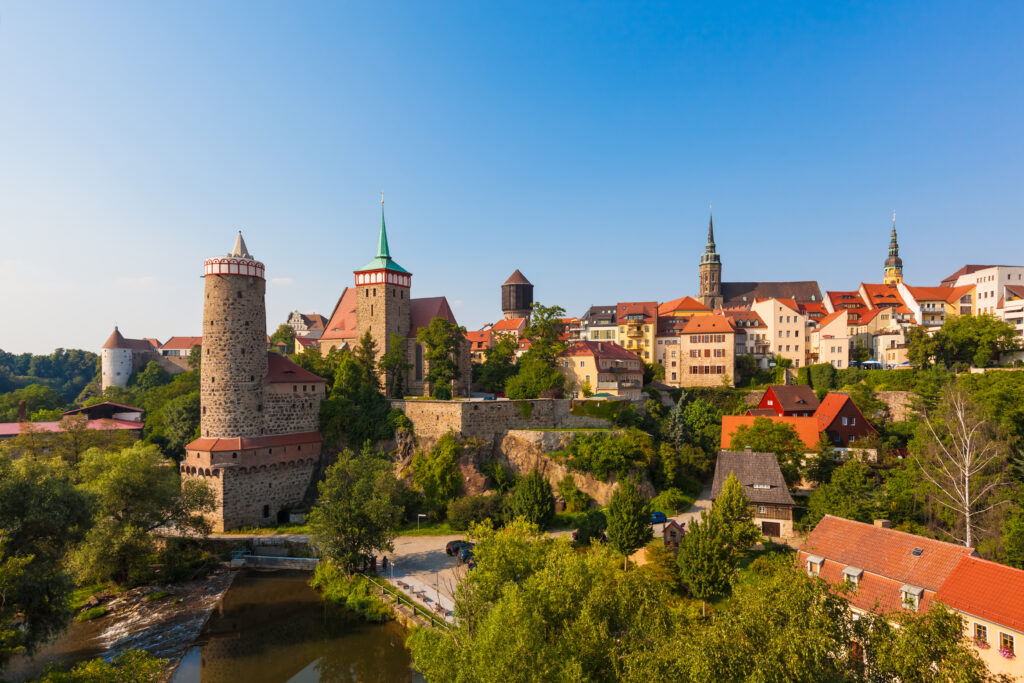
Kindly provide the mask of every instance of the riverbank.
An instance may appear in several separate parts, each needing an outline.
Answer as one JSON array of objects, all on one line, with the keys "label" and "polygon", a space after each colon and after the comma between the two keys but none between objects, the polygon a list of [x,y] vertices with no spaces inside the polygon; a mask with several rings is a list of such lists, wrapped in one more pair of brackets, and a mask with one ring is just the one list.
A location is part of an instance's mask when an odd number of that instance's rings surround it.
[{"label": "riverbank", "polygon": [[32,657],[16,657],[3,672],[4,679],[15,683],[40,676],[46,664],[64,667],[95,657],[109,658],[129,649],[145,650],[154,657],[169,660],[165,680],[169,680],[182,658],[196,640],[210,616],[232,583],[236,573],[227,568],[221,568],[204,578],[177,584],[143,586],[114,595],[99,594],[88,602],[90,609],[105,610],[104,615],[87,621],[74,621],[65,632],[43,647]]}]

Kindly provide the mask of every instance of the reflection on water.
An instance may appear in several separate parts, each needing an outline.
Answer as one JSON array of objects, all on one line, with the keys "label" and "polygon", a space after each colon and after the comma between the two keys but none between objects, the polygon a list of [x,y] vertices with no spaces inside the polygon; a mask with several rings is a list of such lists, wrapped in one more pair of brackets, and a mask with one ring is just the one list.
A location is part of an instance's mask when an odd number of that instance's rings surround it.
[{"label": "reflection on water", "polygon": [[345,610],[322,602],[318,593],[308,586],[310,574],[295,572],[261,572],[250,570],[237,575],[218,610],[214,612],[197,645],[186,655],[173,679],[173,683],[302,683],[356,681],[423,681],[411,668],[411,659],[404,646],[405,632],[398,623],[368,624]]}]

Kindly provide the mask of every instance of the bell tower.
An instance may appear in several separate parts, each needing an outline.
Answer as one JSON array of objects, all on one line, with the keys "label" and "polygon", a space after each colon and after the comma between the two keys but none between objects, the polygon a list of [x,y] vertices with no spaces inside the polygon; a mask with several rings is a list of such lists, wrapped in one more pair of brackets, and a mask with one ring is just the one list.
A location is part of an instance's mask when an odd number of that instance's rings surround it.
[{"label": "bell tower", "polygon": [[885,261],[883,284],[894,285],[903,281],[903,262],[899,255],[899,248],[895,223],[895,210],[893,215],[889,249],[888,256]]},{"label": "bell tower", "polygon": [[713,310],[720,308],[723,303],[721,284],[722,263],[719,254],[717,253],[713,230],[713,218],[709,213],[709,225],[707,242],[705,251],[701,256],[699,269],[700,301]]}]

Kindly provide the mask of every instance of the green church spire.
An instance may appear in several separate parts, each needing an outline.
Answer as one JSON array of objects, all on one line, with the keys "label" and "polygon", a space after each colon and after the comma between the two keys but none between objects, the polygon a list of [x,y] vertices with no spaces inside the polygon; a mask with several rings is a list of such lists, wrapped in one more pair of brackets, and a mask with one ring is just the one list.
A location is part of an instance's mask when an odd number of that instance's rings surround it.
[{"label": "green church spire", "polygon": [[381,223],[377,256],[378,258],[391,259],[387,237],[384,213],[383,193],[382,192],[381,201]]}]

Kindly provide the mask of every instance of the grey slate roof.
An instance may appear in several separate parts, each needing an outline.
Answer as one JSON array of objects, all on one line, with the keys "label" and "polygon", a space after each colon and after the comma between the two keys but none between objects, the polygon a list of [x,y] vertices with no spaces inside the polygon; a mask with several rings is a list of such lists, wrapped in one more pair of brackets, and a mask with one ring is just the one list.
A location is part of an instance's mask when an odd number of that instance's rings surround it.
[{"label": "grey slate roof", "polygon": [[822,302],[822,296],[818,283],[814,281],[795,281],[793,282],[723,282],[721,286],[723,299],[723,308],[748,307],[757,299],[777,298],[782,299],[793,299],[797,302]]},{"label": "grey slate roof", "polygon": [[[793,505],[794,503],[784,480],[775,455],[771,453],[726,451],[721,451],[717,459],[711,495],[712,500],[716,499],[721,492],[724,482],[731,473],[735,473],[751,503],[759,504]],[[770,488],[755,488],[755,484],[759,486],[766,486]]]}]

